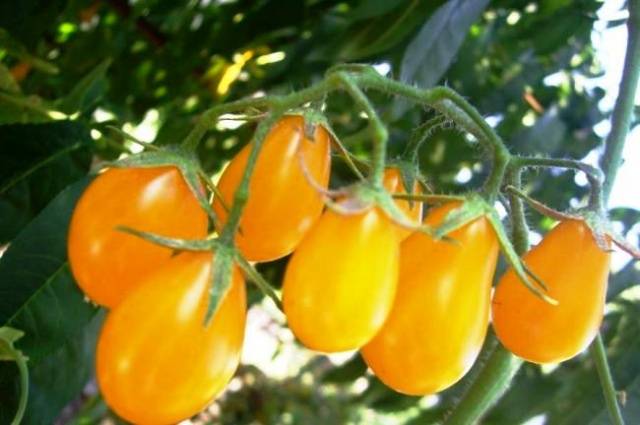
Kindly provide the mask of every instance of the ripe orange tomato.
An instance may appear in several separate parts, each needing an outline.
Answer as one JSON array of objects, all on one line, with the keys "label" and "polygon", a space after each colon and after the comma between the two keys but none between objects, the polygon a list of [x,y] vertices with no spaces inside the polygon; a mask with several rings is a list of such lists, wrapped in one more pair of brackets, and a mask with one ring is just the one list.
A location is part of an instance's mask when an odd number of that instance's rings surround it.
[{"label": "ripe orange tomato", "polygon": [[610,254],[601,250],[596,243],[591,231],[584,222],[577,220],[567,220],[560,223],[547,234],[540,243],[524,256],[523,261],[547,285],[548,295],[560,303],[554,306],[538,298],[520,282],[511,269],[502,277],[496,289],[492,306],[493,326],[499,339],[511,352],[528,361],[538,363],[560,362],[572,358],[588,346],[596,335],[603,315],[610,261]]},{"label": "ripe orange tomato", "polygon": [[[317,125],[313,141],[304,136],[304,119],[300,116],[285,116],[273,127],[265,139],[249,184],[249,197],[240,220],[240,231],[236,236],[236,244],[245,257],[252,261],[270,261],[290,254],[320,215],[323,208],[323,201],[321,196],[309,183],[303,172],[300,161],[304,161],[309,174],[323,187],[327,187],[330,173],[330,135],[322,126]],[[225,204],[231,208],[234,194],[241,180],[252,145],[249,144],[242,149],[223,172],[218,187]],[[227,213],[218,199],[214,199],[213,207],[223,226],[226,221]]]},{"label": "ripe orange tomato", "polygon": [[74,277],[87,296],[97,303],[109,307],[115,306],[135,287],[142,277],[152,271],[172,256],[172,250],[116,230],[116,226],[123,225],[140,230],[178,238],[204,238],[207,233],[208,219],[177,168],[170,166],[153,168],[112,168],[99,175],[84,192],[74,210],[68,237],[68,256]]},{"label": "ripe orange tomato", "polygon": [[[390,167],[385,170],[383,180],[383,185],[385,189],[391,193],[408,193],[407,189],[405,188],[400,170],[398,168]],[[396,204],[405,214],[408,218],[417,223],[419,223],[422,219],[423,203],[421,202],[396,199]],[[398,233],[401,241],[402,240],[406,239],[413,231],[398,226]],[[422,192],[420,185],[416,180],[410,193],[417,194],[423,193]]]},{"label": "ripe orange tomato", "polygon": [[288,264],[283,282],[283,306],[291,331],[309,348],[324,352],[339,352],[358,348],[370,340],[381,327],[390,310],[396,289],[399,248],[396,230],[384,214],[375,207],[363,213],[351,215],[342,215],[328,209],[299,245]]},{"label": "ripe orange tomato", "polygon": [[[488,220],[482,217],[454,231],[449,235],[458,242],[437,241],[423,233],[416,232],[402,243],[398,289],[392,310],[385,324],[373,340],[363,347],[362,354],[367,364],[384,383],[398,392],[414,395],[420,395],[438,392],[454,384],[471,368],[482,346],[488,326],[491,283],[497,259],[498,245],[495,234]],[[428,214],[424,222],[436,227],[456,204],[450,203],[436,209]]]},{"label": "ripe orange tomato", "polygon": [[205,328],[204,319],[209,299],[211,253],[181,253],[173,258],[151,275],[120,304],[109,313],[98,341],[96,362],[98,383],[108,405],[123,418],[136,424],[155,425],[174,424],[195,414],[207,406],[230,380],[238,365],[243,341],[246,312],[246,297],[243,279],[234,267],[231,286],[210,323]]}]

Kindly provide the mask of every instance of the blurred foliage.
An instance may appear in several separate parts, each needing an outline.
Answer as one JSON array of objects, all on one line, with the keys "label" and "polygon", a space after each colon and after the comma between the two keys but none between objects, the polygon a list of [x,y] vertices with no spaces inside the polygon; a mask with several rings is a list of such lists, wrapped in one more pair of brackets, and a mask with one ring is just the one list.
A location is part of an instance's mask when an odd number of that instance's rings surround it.
[{"label": "blurred foliage", "polygon": [[[444,83],[460,92],[487,117],[514,152],[582,159],[602,143],[592,127],[610,114],[597,108],[603,89],[585,90],[583,82],[602,73],[591,44],[591,34],[601,0],[436,0],[304,0],[9,0],[0,2],[0,244],[11,243],[0,261],[0,326],[10,324],[28,332],[18,345],[31,359],[32,377],[28,424],[90,424],[111,416],[92,384],[81,391],[91,376],[93,345],[100,316],[80,296],[65,265],[64,246],[69,215],[92,161],[113,159],[132,145],[104,127],[109,124],[131,131],[144,122],[155,144],[177,144],[187,134],[199,113],[216,104],[261,92],[284,93],[317,81],[333,64],[351,61],[372,63],[405,81],[423,86]],[[462,382],[438,396],[419,399],[395,394],[370,375],[358,355],[340,367],[332,367],[324,357],[314,357],[299,375],[280,381],[249,365],[238,371],[239,387],[226,393],[199,421],[214,424],[432,423],[442,417],[467,386],[483,359]],[[503,399],[482,422],[488,424],[514,424],[542,414],[549,424],[606,424],[604,403],[591,359],[584,356],[550,370],[526,364]],[[632,262],[611,277],[610,312],[603,327],[616,383],[628,400],[623,409],[629,423],[640,423],[640,345],[639,299],[626,295],[640,284],[640,270]],[[477,187],[487,172],[487,162],[476,142],[446,125],[433,131],[419,158],[422,171],[439,192],[455,192]],[[401,153],[412,131],[434,112],[371,91],[371,96],[390,129],[390,155]],[[528,174],[525,183],[532,196],[560,209],[582,200],[587,190],[570,172]],[[250,139],[255,124],[221,126],[208,134],[198,153],[205,169],[213,174]],[[338,94],[329,98],[325,112],[337,133],[357,156],[367,157],[371,142],[360,132],[364,124],[348,97]],[[16,370],[9,364],[0,364],[0,423],[8,423],[17,395]],[[627,235],[638,220],[640,211],[621,207],[611,213]],[[259,266],[267,278],[278,286],[286,260]],[[351,179],[347,169],[338,160],[332,178],[335,184]],[[538,233],[548,229],[548,222],[535,214],[529,220]],[[262,298],[252,289],[252,301]]]}]

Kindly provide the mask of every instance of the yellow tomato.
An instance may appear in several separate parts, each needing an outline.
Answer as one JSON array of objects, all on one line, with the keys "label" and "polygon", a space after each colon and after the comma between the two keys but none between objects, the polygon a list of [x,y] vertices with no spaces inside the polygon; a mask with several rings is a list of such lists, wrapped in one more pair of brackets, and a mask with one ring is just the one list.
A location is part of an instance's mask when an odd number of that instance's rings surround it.
[{"label": "yellow tomato", "polygon": [[324,352],[335,352],[356,349],[370,340],[381,327],[391,307],[396,289],[399,247],[396,229],[378,208],[372,208],[363,213],[352,215],[343,215],[327,210],[295,251],[287,267],[283,285],[283,304],[290,328],[303,344],[312,349]]},{"label": "yellow tomato", "polygon": [[178,169],[172,166],[145,168],[112,168],[99,175],[83,193],[74,210],[70,225],[68,240],[68,256],[73,275],[84,293],[96,303],[113,308],[130,293],[144,277],[169,259],[173,253],[171,249],[154,244],[132,235],[116,230],[116,226],[126,226],[139,230],[176,238],[193,239],[204,238],[207,234],[208,218]]},{"label": "yellow tomato", "polygon": [[[306,138],[304,130],[304,119],[300,116],[285,116],[271,130],[264,141],[249,184],[249,196],[240,220],[240,230],[236,237],[236,244],[246,258],[252,261],[268,261],[278,259],[291,253],[322,212],[323,206],[322,196],[312,187],[304,173],[301,161],[309,174],[318,184],[326,188],[328,184],[330,172],[330,135],[321,125],[316,126],[313,139]],[[229,207],[233,204],[233,197],[244,173],[252,143],[243,148],[227,167],[221,177],[218,187],[225,204]],[[228,214],[219,199],[214,199],[213,209],[220,219],[223,226]]]},{"label": "yellow tomato", "polygon": [[[397,391],[405,394],[420,395],[438,392],[454,384],[469,370],[477,358],[485,337],[488,325],[491,284],[498,253],[498,243],[494,232],[488,220],[482,217],[449,234],[456,242],[438,241],[423,233],[416,232],[401,244],[400,274],[396,298],[391,312],[381,331],[361,350],[365,361],[377,376],[387,385]],[[456,204],[448,204],[429,213],[424,223],[436,227]]]},{"label": "yellow tomato", "polygon": [[549,232],[540,243],[524,256],[523,261],[548,287],[548,295],[560,303],[555,306],[543,301],[528,290],[511,270],[504,275],[497,286],[492,306],[493,326],[500,341],[512,352],[523,359],[537,363],[559,362],[572,358],[586,348],[597,334],[603,315],[610,261],[610,254],[601,250],[596,243],[591,231],[584,222],[576,220],[565,220]]},{"label": "yellow tomato", "polygon": [[243,340],[246,311],[246,300],[244,282],[238,270],[234,268],[231,286],[211,322],[205,328],[204,319],[209,300],[211,253],[180,253],[149,277],[121,303],[109,313],[99,339],[97,350],[97,378],[103,396],[110,407],[126,420],[142,425],[169,425],[188,418],[205,408],[230,380],[239,362]]}]

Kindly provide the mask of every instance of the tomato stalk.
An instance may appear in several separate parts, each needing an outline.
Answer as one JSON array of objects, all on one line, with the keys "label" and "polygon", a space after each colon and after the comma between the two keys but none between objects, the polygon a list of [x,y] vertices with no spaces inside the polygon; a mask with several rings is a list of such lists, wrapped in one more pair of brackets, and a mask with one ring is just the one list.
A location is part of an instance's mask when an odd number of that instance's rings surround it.
[{"label": "tomato stalk", "polygon": [[585,173],[589,182],[590,190],[588,209],[596,214],[603,219],[607,216],[604,205],[603,190],[603,173],[598,169],[580,161],[568,159],[553,158],[531,157],[513,157],[512,166],[516,168],[536,167],[545,167],[552,168],[556,167],[581,171]]},{"label": "tomato stalk", "polygon": [[[521,199],[516,195],[512,193],[509,193],[508,198],[511,214],[510,216],[512,225],[511,236],[512,242],[517,253],[520,255],[524,254],[529,248],[529,228],[526,219],[523,203]],[[509,184],[517,188],[521,188],[521,168],[515,167],[511,167],[507,174],[507,180]]]},{"label": "tomato stalk", "polygon": [[263,293],[271,299],[279,310],[283,311],[282,303],[276,292],[273,288],[255,268],[254,266],[241,255],[239,253],[236,256],[236,260],[238,264],[244,271],[249,279],[255,283]]},{"label": "tomato stalk", "polygon": [[193,129],[182,142],[182,146],[189,151],[195,151],[204,135],[215,125],[219,116],[228,113],[243,111],[252,108],[263,108],[269,105],[268,98],[262,97],[260,98],[248,98],[224,104],[217,105],[203,113],[198,119]]},{"label": "tomato stalk", "polygon": [[338,84],[342,85],[352,98],[357,105],[361,107],[370,120],[369,125],[373,133],[374,138],[374,142],[372,160],[372,168],[370,176],[370,181],[374,187],[382,187],[383,176],[386,160],[386,148],[388,137],[388,133],[386,128],[373,107],[361,89],[357,85],[352,77],[343,72],[338,72],[329,76],[335,79]]},{"label": "tomato stalk", "polygon": [[439,114],[434,117],[421,124],[419,128],[415,131],[406,146],[403,155],[402,153],[402,158],[414,164],[418,162],[418,157],[420,149],[434,130],[438,127],[443,126],[447,123],[447,118],[443,115]]},{"label": "tomato stalk", "polygon": [[395,199],[426,202],[449,202],[456,201],[460,202],[465,200],[464,196],[453,195],[437,194],[425,194],[403,193],[392,193],[391,196]]}]

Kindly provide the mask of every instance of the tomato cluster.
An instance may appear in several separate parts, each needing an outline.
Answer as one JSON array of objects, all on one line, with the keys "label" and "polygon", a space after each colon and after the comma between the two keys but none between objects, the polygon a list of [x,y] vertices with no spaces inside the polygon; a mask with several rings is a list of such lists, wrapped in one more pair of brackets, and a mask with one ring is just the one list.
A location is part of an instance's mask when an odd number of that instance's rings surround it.
[{"label": "tomato cluster", "polygon": [[[373,372],[390,387],[405,394],[430,394],[455,384],[473,365],[483,344],[492,311],[495,333],[507,348],[527,360],[540,363],[562,361],[579,353],[595,336],[602,317],[610,254],[601,251],[584,222],[570,219],[557,226],[523,260],[548,286],[549,295],[560,303],[554,306],[534,296],[510,270],[501,278],[491,302],[491,287],[499,250],[496,235],[488,219],[481,217],[455,230],[446,241],[398,227],[377,204],[347,215],[326,208],[316,186],[329,186],[331,134],[318,124],[310,135],[301,116],[285,116],[271,130],[264,141],[249,182],[249,196],[234,240],[240,252],[251,261],[269,261],[292,254],[284,277],[282,293],[284,311],[292,331],[305,346],[323,353],[359,349]],[[175,238],[204,239],[207,235],[207,217],[176,167],[108,169],[89,186],[76,207],[71,224],[68,247],[71,267],[80,287],[91,300],[111,309],[97,344],[97,376],[105,401],[123,418],[139,424],[171,424],[189,417],[205,407],[227,384],[239,363],[245,326],[246,300],[243,276],[234,267],[230,287],[210,323],[205,322],[214,253],[175,252],[116,229],[120,225]],[[213,206],[221,227],[225,225],[252,148],[250,143],[232,160],[221,176]],[[461,204],[452,202],[430,209],[423,223],[434,228]],[[382,185],[390,192],[407,192],[399,169],[387,168]],[[395,201],[408,218],[420,223],[423,214],[421,202]],[[410,192],[420,193],[416,184]]]}]

